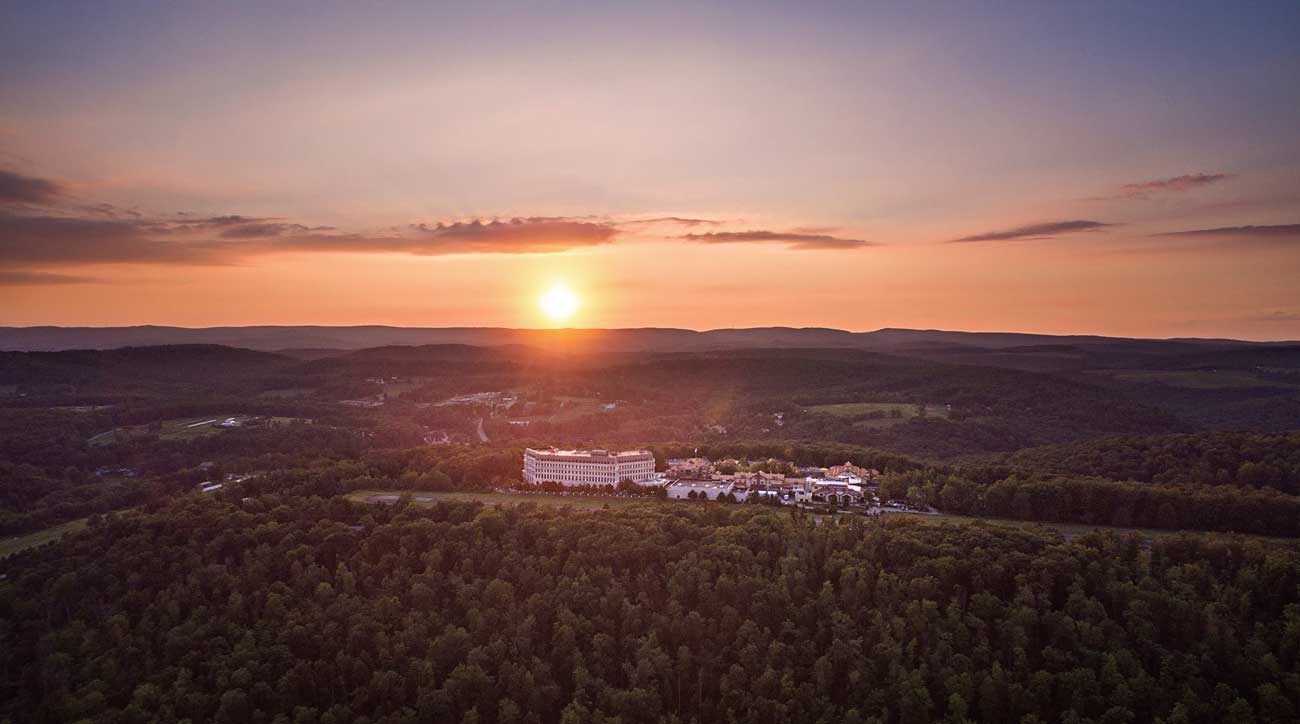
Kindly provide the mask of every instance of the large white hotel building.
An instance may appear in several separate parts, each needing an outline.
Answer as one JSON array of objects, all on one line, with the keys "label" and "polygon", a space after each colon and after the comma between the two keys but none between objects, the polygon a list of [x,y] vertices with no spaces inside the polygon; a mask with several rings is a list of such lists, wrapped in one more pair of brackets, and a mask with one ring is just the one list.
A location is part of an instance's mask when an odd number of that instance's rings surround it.
[{"label": "large white hotel building", "polygon": [[554,448],[542,449],[527,448],[524,453],[523,479],[528,483],[557,482],[566,486],[591,485],[616,485],[624,479],[637,483],[645,483],[655,478],[655,459],[652,452],[645,450],[614,452],[603,450],[559,450]]}]

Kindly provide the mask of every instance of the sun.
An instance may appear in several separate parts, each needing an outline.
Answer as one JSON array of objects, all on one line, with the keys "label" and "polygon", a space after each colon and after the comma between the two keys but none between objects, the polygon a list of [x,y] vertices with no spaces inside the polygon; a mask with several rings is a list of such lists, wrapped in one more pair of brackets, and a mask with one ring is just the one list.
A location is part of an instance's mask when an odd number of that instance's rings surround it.
[{"label": "sun", "polygon": [[564,321],[572,317],[579,305],[579,300],[576,294],[566,285],[558,282],[542,295],[539,300],[540,307],[547,318],[556,322]]}]

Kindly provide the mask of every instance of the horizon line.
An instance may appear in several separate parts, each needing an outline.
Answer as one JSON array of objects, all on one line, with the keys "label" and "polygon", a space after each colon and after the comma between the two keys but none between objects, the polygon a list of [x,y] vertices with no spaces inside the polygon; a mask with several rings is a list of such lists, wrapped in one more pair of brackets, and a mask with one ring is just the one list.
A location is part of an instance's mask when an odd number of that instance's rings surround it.
[{"label": "horizon line", "polygon": [[819,326],[769,325],[696,329],[681,327],[640,326],[624,327],[519,327],[497,326],[414,326],[383,324],[240,324],[203,326],[190,326],[146,323],[119,325],[69,325],[51,324],[29,325],[0,325],[0,331],[65,330],[70,331],[85,330],[103,331],[145,329],[178,330],[199,332],[217,330],[260,329],[382,329],[420,331],[491,331],[541,333],[608,332],[636,332],[641,331],[676,332],[702,335],[711,333],[774,330],[798,332],[827,332],[851,335],[866,335],[887,332],[904,332],[985,335],[1009,335],[1033,337],[1086,338],[1114,340],[1176,342],[1182,341],[1262,343],[1267,344],[1300,344],[1300,339],[1283,338],[1267,339],[1247,339],[1231,337],[1199,337],[1195,336],[1149,337],[1104,334],[1092,332],[1035,332],[989,329],[980,330],[935,328],[887,327],[857,330]]}]

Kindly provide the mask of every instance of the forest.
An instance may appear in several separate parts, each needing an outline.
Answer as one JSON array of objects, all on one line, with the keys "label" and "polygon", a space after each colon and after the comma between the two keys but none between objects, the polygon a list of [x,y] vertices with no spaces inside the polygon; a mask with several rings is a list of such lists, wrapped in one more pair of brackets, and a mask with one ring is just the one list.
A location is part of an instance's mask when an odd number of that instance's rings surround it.
[{"label": "forest", "polygon": [[1096,475],[1119,480],[1132,480],[1165,484],[1190,484],[1271,487],[1292,495],[1300,493],[1300,432],[1268,433],[1233,432],[1205,432],[1192,434],[1151,436],[1108,436],[1077,443],[1024,449],[1005,457],[1006,464],[1025,469],[1067,474]]},{"label": "forest", "polygon": [[1300,555],[1296,548],[1227,537],[1089,535],[1070,542],[1047,530],[851,519],[828,525],[809,516],[757,506],[653,506],[582,513],[460,504],[365,506],[327,498],[265,496],[247,501],[185,498],[153,513],[101,517],[58,547],[25,552],[0,564],[0,720],[15,722],[94,721],[341,722],[891,722],[1290,722],[1300,705]]},{"label": "forest", "polygon": [[[1295,721],[1300,701],[1300,547],[1300,445],[1290,350],[1235,357],[1163,357],[1134,373],[1135,355],[1088,358],[1088,369],[1042,372],[1015,367],[1043,350],[990,354],[991,367],[836,348],[700,351],[572,358],[525,349],[446,346],[294,354],[199,346],[56,353],[0,353],[0,537],[69,529],[63,539],[0,557],[0,724],[23,722],[618,722],[1219,722]],[[485,492],[516,485],[524,445],[648,446],[659,460],[700,455],[781,467],[855,464],[880,471],[879,498],[940,509],[947,517],[837,515],[761,505],[623,500],[598,508],[350,502],[357,490]],[[1118,532],[1085,534],[1068,526],[1115,526]]]},{"label": "forest", "polygon": [[880,485],[882,498],[909,502],[916,506],[934,506],[948,513],[1044,522],[1075,523],[1174,530],[1231,531],[1291,538],[1300,537],[1300,498],[1267,488],[1235,488],[1194,485],[1163,485],[1080,476],[1025,475],[1013,474],[982,485],[962,475],[927,469],[884,475]]},{"label": "forest", "polygon": [[[1156,382],[1136,386],[1096,375],[1056,374],[941,362],[848,349],[740,349],[711,352],[561,356],[518,347],[480,348],[455,345],[380,348],[336,353],[312,359],[211,346],[192,345],[88,352],[0,353],[0,386],[11,385],[17,394],[0,398],[0,406],[13,409],[107,405],[118,419],[164,407],[238,401],[271,415],[308,410],[310,418],[335,413],[341,400],[371,399],[382,403],[373,413],[391,427],[409,426],[405,440],[419,441],[418,426],[470,430],[437,404],[457,394],[512,389],[520,398],[520,410],[465,409],[466,417],[483,416],[494,440],[516,443],[539,437],[618,444],[780,437],[846,443],[935,460],[954,460],[977,454],[1008,453],[1029,447],[1076,442],[1107,435],[1155,435],[1219,429],[1211,417],[1219,411],[1237,429],[1277,432],[1292,429],[1300,415],[1293,389],[1273,383],[1206,397]],[[820,404],[859,403],[928,405],[944,415],[880,422],[819,413]],[[559,415],[541,413],[565,398],[615,403],[617,409],[592,408]],[[1246,407],[1266,413],[1256,421],[1239,419]],[[775,413],[784,415],[780,427],[772,421]],[[1190,399],[1198,413],[1185,414]],[[521,417],[527,427],[508,424]]]}]

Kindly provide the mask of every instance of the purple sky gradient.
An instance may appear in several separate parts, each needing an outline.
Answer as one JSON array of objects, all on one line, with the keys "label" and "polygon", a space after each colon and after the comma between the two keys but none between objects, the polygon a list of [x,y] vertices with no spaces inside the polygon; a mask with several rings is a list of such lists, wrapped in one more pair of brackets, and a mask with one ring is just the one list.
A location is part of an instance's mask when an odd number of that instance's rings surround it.
[{"label": "purple sky gradient", "polygon": [[[897,326],[1168,336],[1300,337],[1300,237],[1241,229],[1300,225],[1300,4],[1224,3],[674,3],[283,3],[10,3],[0,19],[0,324],[125,324],[356,323],[539,326],[534,297],[560,280],[584,297],[578,325],[711,327],[784,324],[862,329]],[[235,216],[245,220],[223,228],[194,221]]]}]

